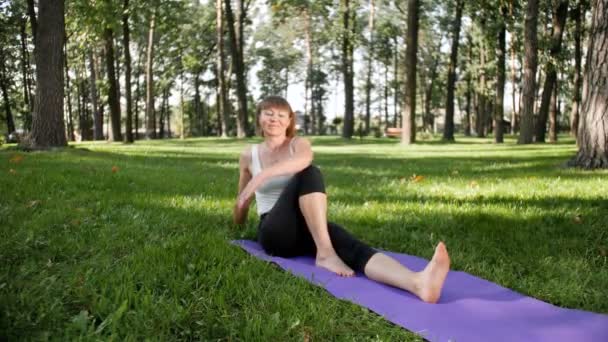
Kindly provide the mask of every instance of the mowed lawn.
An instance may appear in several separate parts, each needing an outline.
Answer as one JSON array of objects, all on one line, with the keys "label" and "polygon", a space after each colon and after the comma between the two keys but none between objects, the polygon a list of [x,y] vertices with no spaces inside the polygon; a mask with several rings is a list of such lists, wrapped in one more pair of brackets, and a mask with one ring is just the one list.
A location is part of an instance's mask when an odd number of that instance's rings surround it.
[{"label": "mowed lawn", "polygon": [[[351,303],[332,298],[327,292],[250,256],[228,242],[233,239],[255,238],[256,220],[253,207],[247,227],[239,228],[232,223],[231,213],[237,189],[239,153],[246,145],[260,140],[206,139],[143,141],[130,145],[103,142],[75,144],[58,151],[25,153],[6,146],[0,148],[0,340],[44,339],[61,340],[225,340],[234,341],[417,340],[416,336]],[[511,136],[504,145],[494,145],[491,140],[459,137],[455,145],[429,141],[405,148],[392,139],[343,140],[339,138],[312,138],[315,162],[323,170],[329,197],[329,217],[375,247],[429,258],[440,239],[447,244],[454,270],[465,271],[558,306],[608,313],[608,172],[570,169],[563,165],[577,151],[572,140],[564,136],[559,144],[517,146]]]}]

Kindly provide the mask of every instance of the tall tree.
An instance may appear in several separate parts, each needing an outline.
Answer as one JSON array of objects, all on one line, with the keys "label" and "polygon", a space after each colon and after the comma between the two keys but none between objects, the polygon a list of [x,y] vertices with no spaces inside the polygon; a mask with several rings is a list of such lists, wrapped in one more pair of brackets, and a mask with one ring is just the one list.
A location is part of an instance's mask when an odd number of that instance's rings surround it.
[{"label": "tall tree", "polygon": [[355,23],[353,19],[355,11],[351,9],[351,4],[350,0],[341,0],[342,22],[343,26],[342,30],[342,70],[344,85],[345,107],[343,127],[342,137],[347,138],[351,138],[354,132],[354,82],[353,59],[354,41],[353,32],[355,27]]},{"label": "tall tree", "polygon": [[[7,133],[11,134],[15,132],[15,125],[11,107],[9,91],[9,81],[7,75],[6,66],[3,62],[0,66],[0,86],[4,103],[5,116],[7,129]],[[0,59],[4,60],[5,58],[0,47]]]},{"label": "tall tree", "polygon": [[155,33],[156,7],[150,15],[149,23],[146,65],[146,137],[149,139],[156,139],[156,118],[154,104],[154,77],[153,73],[154,53],[154,37]]},{"label": "tall tree", "polygon": [[419,15],[419,0],[408,0],[408,10],[406,44],[406,59],[405,63],[406,75],[406,81],[405,98],[402,116],[402,128],[401,143],[407,145],[414,143],[416,136],[416,122],[415,118],[416,112],[416,72],[417,62]]},{"label": "tall tree", "polygon": [[110,108],[110,124],[111,126],[109,131],[108,140],[113,141],[121,141],[122,139],[120,118],[121,118],[120,106],[118,92],[118,81],[116,73],[115,62],[114,39],[114,31],[109,25],[104,30],[105,52],[107,75],[109,87],[108,94],[108,104]]},{"label": "tall tree", "polygon": [[45,148],[63,146],[67,145],[63,112],[64,107],[63,52],[63,45],[65,37],[64,6],[64,0],[49,0],[40,2],[38,10],[38,29],[35,40],[36,79],[37,83],[35,105],[32,125],[31,142],[34,148]]},{"label": "tall tree", "polygon": [[589,169],[608,168],[608,86],[608,30],[608,0],[595,0],[589,34],[589,45],[587,51],[583,88],[583,99],[580,126],[578,134],[579,142],[579,150],[575,157],[571,160],[570,165]]},{"label": "tall tree", "polygon": [[464,5],[464,0],[456,0],[456,9],[451,33],[452,37],[452,42],[449,67],[448,66],[447,87],[445,121],[445,125],[443,133],[443,140],[448,141],[454,141],[454,96],[456,77],[456,68],[458,64],[458,53],[460,32],[462,13]]},{"label": "tall tree", "polygon": [[588,3],[587,0],[578,0],[575,8],[573,11],[572,16],[575,22],[574,39],[574,48],[575,46],[574,57],[575,64],[574,71],[573,94],[572,107],[570,115],[570,134],[578,140],[577,136],[578,132],[581,97],[582,79],[581,68],[582,54],[583,25],[586,9]]},{"label": "tall tree", "polygon": [[123,47],[125,70],[125,85],[126,107],[126,134],[125,138],[126,142],[131,143],[134,141],[132,129],[132,122],[133,118],[132,105],[131,80],[131,65],[130,42],[129,13],[130,15],[129,0],[123,0],[123,13],[122,17],[123,35]]},{"label": "tall tree", "polygon": [[552,29],[549,57],[546,67],[544,87],[537,121],[535,126],[536,130],[535,138],[536,142],[545,142],[545,134],[547,125],[547,121],[550,104],[557,78],[557,73],[556,64],[561,50],[563,31],[564,31],[568,10],[568,0],[553,0],[559,2],[553,6],[552,23]]},{"label": "tall tree", "polygon": [[533,142],[534,134],[534,108],[536,85],[536,75],[538,59],[538,47],[537,36],[538,14],[539,10],[538,5],[538,0],[528,0],[526,10],[524,40],[525,58],[524,62],[523,99],[523,105],[521,111],[521,121],[520,134],[518,140],[518,144],[529,144]]},{"label": "tall tree", "polygon": [[500,8],[500,16],[497,20],[498,24],[498,28],[496,52],[497,60],[497,71],[496,94],[494,106],[494,143],[504,143],[503,133],[504,134],[503,120],[504,116],[504,102],[503,104],[506,75],[505,67],[506,57],[506,26],[505,19],[507,15],[507,11],[506,4],[503,3]]},{"label": "tall tree", "polygon": [[34,100],[32,94],[32,87],[30,73],[31,73],[30,62],[30,58],[26,43],[27,39],[26,23],[26,19],[24,16],[20,21],[21,62],[24,103],[24,114],[23,112],[25,130],[30,130],[31,126],[33,107]]},{"label": "tall tree", "polygon": [[216,33],[217,39],[216,44],[217,48],[216,63],[217,95],[216,105],[218,116],[218,132],[223,137],[227,137],[227,115],[226,111],[227,99],[227,91],[225,79],[225,62],[224,43],[224,39],[223,2],[222,0],[216,0]]},{"label": "tall tree", "polygon": [[370,122],[371,112],[370,114],[371,96],[372,82],[371,78],[374,55],[374,27],[375,5],[374,0],[369,0],[369,22],[368,26],[369,34],[369,38],[368,45],[369,47],[367,63],[367,70],[365,90],[366,95],[365,100],[365,130],[366,134],[369,133],[370,127]]},{"label": "tall tree", "polygon": [[248,135],[248,118],[247,95],[246,73],[244,59],[244,28],[247,12],[250,2],[246,0],[237,0],[237,11],[235,15],[232,9],[231,0],[225,0],[225,11],[230,43],[233,69],[236,77],[236,90],[238,107],[237,124],[237,137],[244,137]]}]

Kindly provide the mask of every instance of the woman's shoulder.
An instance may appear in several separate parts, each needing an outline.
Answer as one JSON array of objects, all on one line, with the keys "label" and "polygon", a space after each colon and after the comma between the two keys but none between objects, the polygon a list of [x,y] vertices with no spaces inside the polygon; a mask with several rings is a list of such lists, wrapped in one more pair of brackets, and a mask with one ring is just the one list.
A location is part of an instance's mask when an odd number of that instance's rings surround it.
[{"label": "woman's shoulder", "polygon": [[291,138],[290,145],[293,146],[306,146],[310,147],[311,146],[311,142],[307,138],[303,137],[295,136]]},{"label": "woman's shoulder", "polygon": [[251,163],[252,154],[252,150],[254,145],[247,145],[242,151],[240,155],[240,162],[249,165],[250,161]]}]

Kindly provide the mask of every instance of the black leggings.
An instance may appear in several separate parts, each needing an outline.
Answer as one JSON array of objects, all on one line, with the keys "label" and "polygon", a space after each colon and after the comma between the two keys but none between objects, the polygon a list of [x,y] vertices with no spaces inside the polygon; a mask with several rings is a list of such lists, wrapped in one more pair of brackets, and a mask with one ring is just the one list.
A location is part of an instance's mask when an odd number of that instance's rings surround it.
[{"label": "black leggings", "polygon": [[[299,197],[311,193],[318,192],[325,193],[325,188],[321,172],[316,166],[312,165],[294,175],[283,191],[273,208],[268,212],[262,215],[258,230],[258,241],[268,254],[283,257],[290,257],[304,255],[316,255],[316,247],[299,206]],[[328,222],[328,231],[332,244],[338,255],[353,270],[362,272],[368,261],[377,251],[358,240],[337,224]]]}]

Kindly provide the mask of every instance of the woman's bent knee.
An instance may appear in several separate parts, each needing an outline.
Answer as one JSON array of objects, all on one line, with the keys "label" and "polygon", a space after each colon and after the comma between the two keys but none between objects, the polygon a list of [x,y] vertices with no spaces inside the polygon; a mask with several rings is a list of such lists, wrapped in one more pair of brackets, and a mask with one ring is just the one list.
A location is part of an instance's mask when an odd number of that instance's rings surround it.
[{"label": "woman's bent knee", "polygon": [[320,192],[325,193],[325,188],[322,174],[320,170],[316,165],[310,165],[298,173],[297,176],[299,180],[299,185],[300,190],[299,191],[300,196],[310,193],[316,192]]}]

